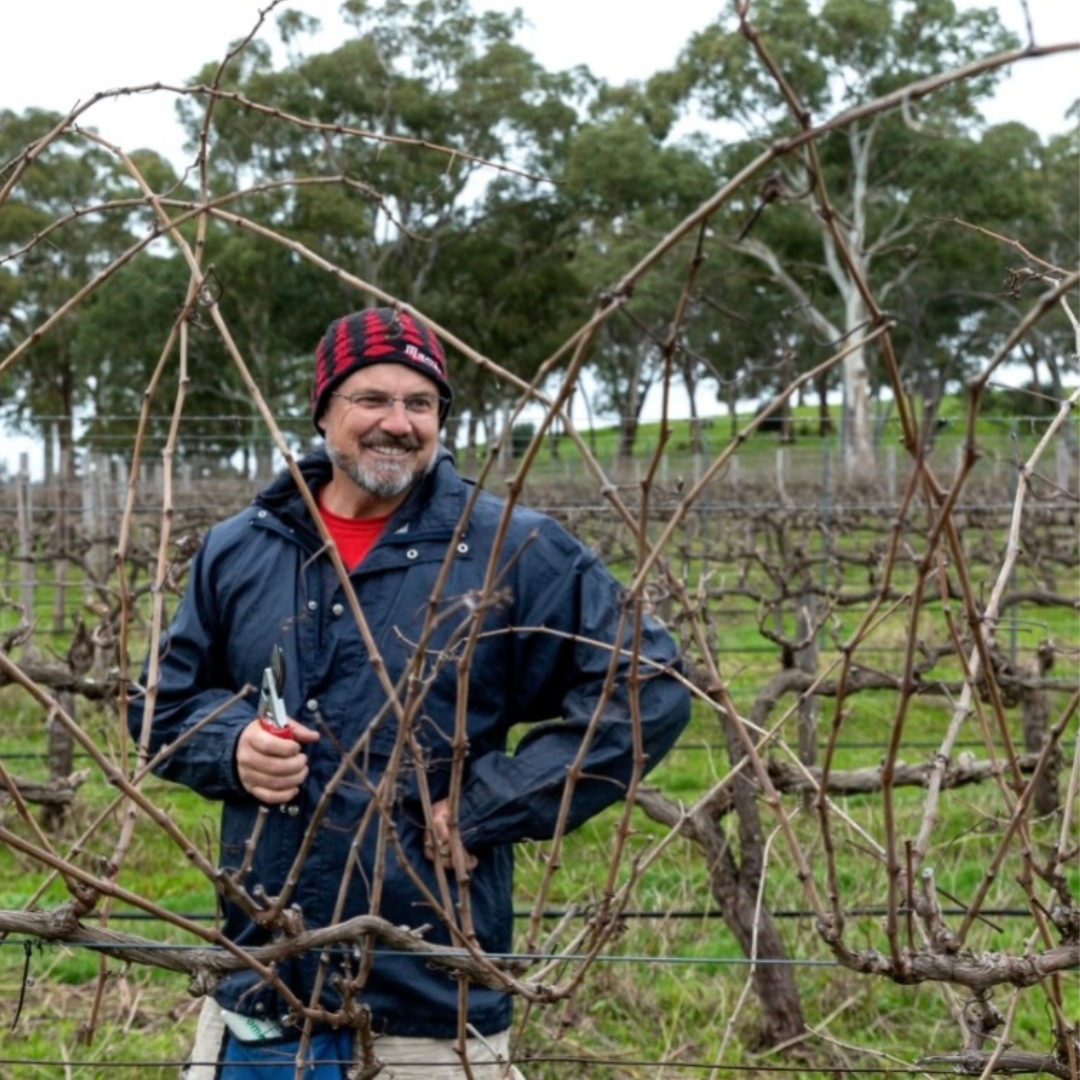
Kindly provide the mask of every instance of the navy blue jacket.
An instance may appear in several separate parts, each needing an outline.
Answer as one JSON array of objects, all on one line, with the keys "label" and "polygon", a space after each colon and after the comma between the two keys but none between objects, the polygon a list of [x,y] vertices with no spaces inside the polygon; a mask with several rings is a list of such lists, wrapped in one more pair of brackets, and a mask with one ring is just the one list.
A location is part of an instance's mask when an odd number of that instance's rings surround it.
[{"label": "navy blue jacket", "polygon": [[[244,511],[210,530],[192,565],[189,587],[160,645],[160,681],[153,719],[151,753],[171,742],[247,684],[258,685],[273,646],[281,645],[286,658],[285,703],[289,715],[323,733],[308,749],[310,776],[291,807],[271,809],[243,885],[278,895],[320,794],[349,750],[381,715],[360,762],[363,776],[350,772],[335,792],[293,895],[309,927],[331,924],[344,870],[352,866],[343,917],[377,913],[397,925],[432,925],[426,940],[450,944],[451,936],[390,848],[380,903],[373,909],[368,890],[378,839],[377,817],[359,839],[359,861],[350,854],[363,815],[396,741],[397,725],[339,583],[291,475],[283,473]],[[512,943],[512,843],[524,839],[547,840],[556,828],[565,779],[603,690],[613,651],[592,643],[614,641],[625,592],[592,552],[546,515],[516,508],[497,559],[499,603],[484,613],[482,634],[468,663],[467,756],[461,790],[459,824],[464,845],[478,859],[467,893],[480,945],[490,953],[508,952]],[[458,663],[474,616],[468,601],[482,587],[504,503],[480,492],[466,525],[459,520],[475,487],[457,475],[450,454],[441,449],[434,470],[408,497],[350,579],[390,678],[395,684],[413,655],[448,548],[454,557],[439,603],[440,622],[425,651],[422,703],[413,728],[433,802],[450,792],[451,749],[459,696]],[[234,872],[241,866],[260,806],[239,784],[234,760],[237,738],[256,713],[256,693],[228,707],[160,766],[158,773],[222,803],[221,866]],[[457,1034],[458,983],[416,958],[380,949],[360,996],[378,1032],[448,1038]],[[574,794],[567,828],[573,828],[622,796],[634,762],[628,657],[619,660],[617,684],[590,744]],[[675,644],[663,628],[648,618],[642,630],[638,693],[642,740],[650,767],[670,748],[689,718],[689,693],[664,667],[677,664]],[[423,854],[424,825],[412,757],[407,759],[395,787],[394,820],[400,851],[437,897],[435,870]],[[271,988],[247,971],[222,979],[215,996],[224,1007],[253,1015],[282,1016],[286,1007]],[[470,987],[469,1020],[482,1034],[502,1030],[511,1022],[509,998],[493,989]],[[278,966],[278,973],[305,1003],[314,987],[320,958],[314,952]],[[268,936],[224,899],[225,934],[244,946],[264,943]],[[314,491],[330,479],[330,462],[321,450],[300,462],[306,481]],[[332,1010],[341,1003],[333,979],[324,979],[321,1001]],[[129,722],[134,736],[142,730],[142,698],[133,701]],[[330,969],[355,973],[355,958],[335,953]],[[506,749],[514,724],[530,724],[511,754]]]}]

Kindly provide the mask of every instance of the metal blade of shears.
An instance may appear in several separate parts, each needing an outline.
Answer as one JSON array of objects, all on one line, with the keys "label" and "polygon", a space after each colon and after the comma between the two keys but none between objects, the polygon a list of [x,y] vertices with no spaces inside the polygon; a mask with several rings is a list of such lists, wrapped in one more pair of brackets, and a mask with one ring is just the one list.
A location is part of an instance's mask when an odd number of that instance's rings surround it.
[{"label": "metal blade of shears", "polygon": [[263,728],[286,737],[291,737],[291,733],[287,720],[287,715],[282,695],[285,681],[285,663],[283,651],[279,645],[275,645],[272,650],[269,663],[263,673],[258,710],[258,715]]}]

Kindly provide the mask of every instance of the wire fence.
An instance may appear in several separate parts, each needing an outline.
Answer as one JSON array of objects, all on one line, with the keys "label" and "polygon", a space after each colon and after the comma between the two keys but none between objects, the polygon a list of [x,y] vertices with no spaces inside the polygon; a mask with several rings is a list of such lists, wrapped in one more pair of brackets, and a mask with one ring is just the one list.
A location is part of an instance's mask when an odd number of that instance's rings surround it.
[{"label": "wire fence", "polygon": [[[173,495],[181,499],[195,489],[209,490],[211,482],[259,483],[285,464],[276,446],[265,433],[252,433],[250,419],[225,414],[215,417],[197,417],[183,430],[171,463]],[[718,417],[694,422],[691,429],[662,439],[649,427],[628,446],[620,444],[617,428],[584,432],[585,443],[604,474],[619,483],[635,485],[658,458],[660,485],[697,483],[716,456],[736,438],[737,431]],[[843,447],[838,435],[819,436],[800,423],[792,442],[782,442],[774,430],[757,431],[731,460],[717,486],[720,490],[769,481],[786,496],[788,489],[844,492]],[[15,459],[0,459],[0,491],[22,475],[55,490],[65,484],[65,467],[81,482],[97,482],[111,505],[122,507],[130,481],[130,453],[134,431],[123,430],[100,438],[75,452],[68,467],[55,437],[39,441],[35,452],[20,451]],[[1008,485],[1010,475],[1052,422],[1046,416],[1016,415],[982,417],[976,443],[980,455],[969,484]],[[543,448],[532,463],[526,483],[531,491],[555,484],[565,491],[580,491],[600,485],[583,474],[581,454],[558,433],[546,436]],[[887,420],[879,425],[877,455],[878,490],[894,505],[909,465],[900,449],[896,424]],[[137,483],[146,507],[158,506],[164,475],[163,457],[170,418],[161,418],[161,431],[150,430],[144,442]],[[947,474],[961,467],[970,439],[959,422],[941,428],[925,452],[934,468]],[[1056,447],[1051,469],[1053,483],[1062,491],[1075,489],[1080,431],[1078,421]],[[307,417],[278,420],[291,453],[298,457],[321,444]],[[488,453],[485,443],[468,443],[452,436],[449,444],[465,474],[478,470]],[[514,473],[524,441],[505,440],[496,459],[496,477]],[[131,418],[103,417],[104,426],[125,428]]]}]

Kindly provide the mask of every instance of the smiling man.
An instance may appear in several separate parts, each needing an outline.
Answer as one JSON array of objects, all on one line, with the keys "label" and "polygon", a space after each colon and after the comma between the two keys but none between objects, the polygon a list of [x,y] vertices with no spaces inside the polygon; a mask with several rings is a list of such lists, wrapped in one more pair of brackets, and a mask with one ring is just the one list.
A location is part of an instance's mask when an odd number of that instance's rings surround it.
[{"label": "smiling man", "polygon": [[[157,696],[136,693],[128,716],[136,737],[149,722],[149,754],[201,724],[158,768],[158,773],[222,802],[221,867],[250,897],[287,895],[309,929],[370,913],[423,932],[425,941],[460,945],[463,932],[490,955],[512,951],[513,843],[575,828],[624,794],[641,758],[650,769],[671,747],[689,717],[689,702],[673,641],[660,625],[640,612],[593,552],[547,516],[517,507],[504,522],[505,503],[461,478],[438,434],[453,402],[444,353],[433,333],[408,312],[380,307],[333,322],[317,347],[311,413],[326,445],[300,462],[300,470],[346,568],[370,634],[365,638],[295,479],[285,472],[257,496],[251,508],[210,530],[192,565],[188,590],[160,645]],[[304,1080],[335,1080],[381,1064],[380,1080],[521,1078],[510,1059],[511,1000],[495,986],[468,986],[417,956],[368,946],[311,952],[276,964],[279,987],[249,969],[223,977],[203,1012],[188,1077],[293,1078],[302,1023],[295,1002],[314,1011]],[[243,687],[258,685],[272,653],[283,658],[284,728],[270,729],[257,714],[257,695],[234,701]],[[224,934],[243,948],[274,940],[236,891],[223,890]],[[382,675],[417,697],[403,744]],[[360,1060],[365,1040],[353,1039],[358,1008],[368,1021],[377,1061]],[[361,745],[364,752],[342,781],[343,755]],[[562,804],[570,772],[579,776],[566,809]],[[297,875],[291,869],[303,841],[308,854]],[[454,769],[455,749],[467,746],[464,770]],[[529,726],[510,753],[511,727]],[[463,670],[461,644],[468,638],[471,658]],[[450,819],[450,795],[457,794],[457,824]],[[454,925],[467,911],[468,931]]]},{"label": "smiling man", "polygon": [[382,308],[334,321],[318,346],[312,406],[316,426],[323,434],[335,473],[321,505],[350,517],[386,516],[399,505],[407,492],[434,464],[440,424],[452,403],[445,358],[436,339],[409,315],[394,315]]}]

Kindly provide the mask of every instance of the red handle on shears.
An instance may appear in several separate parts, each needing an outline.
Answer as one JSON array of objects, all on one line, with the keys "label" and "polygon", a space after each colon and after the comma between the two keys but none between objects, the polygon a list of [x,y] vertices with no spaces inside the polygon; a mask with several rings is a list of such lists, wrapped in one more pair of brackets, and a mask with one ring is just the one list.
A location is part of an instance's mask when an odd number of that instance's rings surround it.
[{"label": "red handle on shears", "polygon": [[269,718],[261,715],[258,719],[262,728],[269,733],[277,737],[288,739],[293,738],[291,730],[287,725],[283,728],[279,727]]}]

